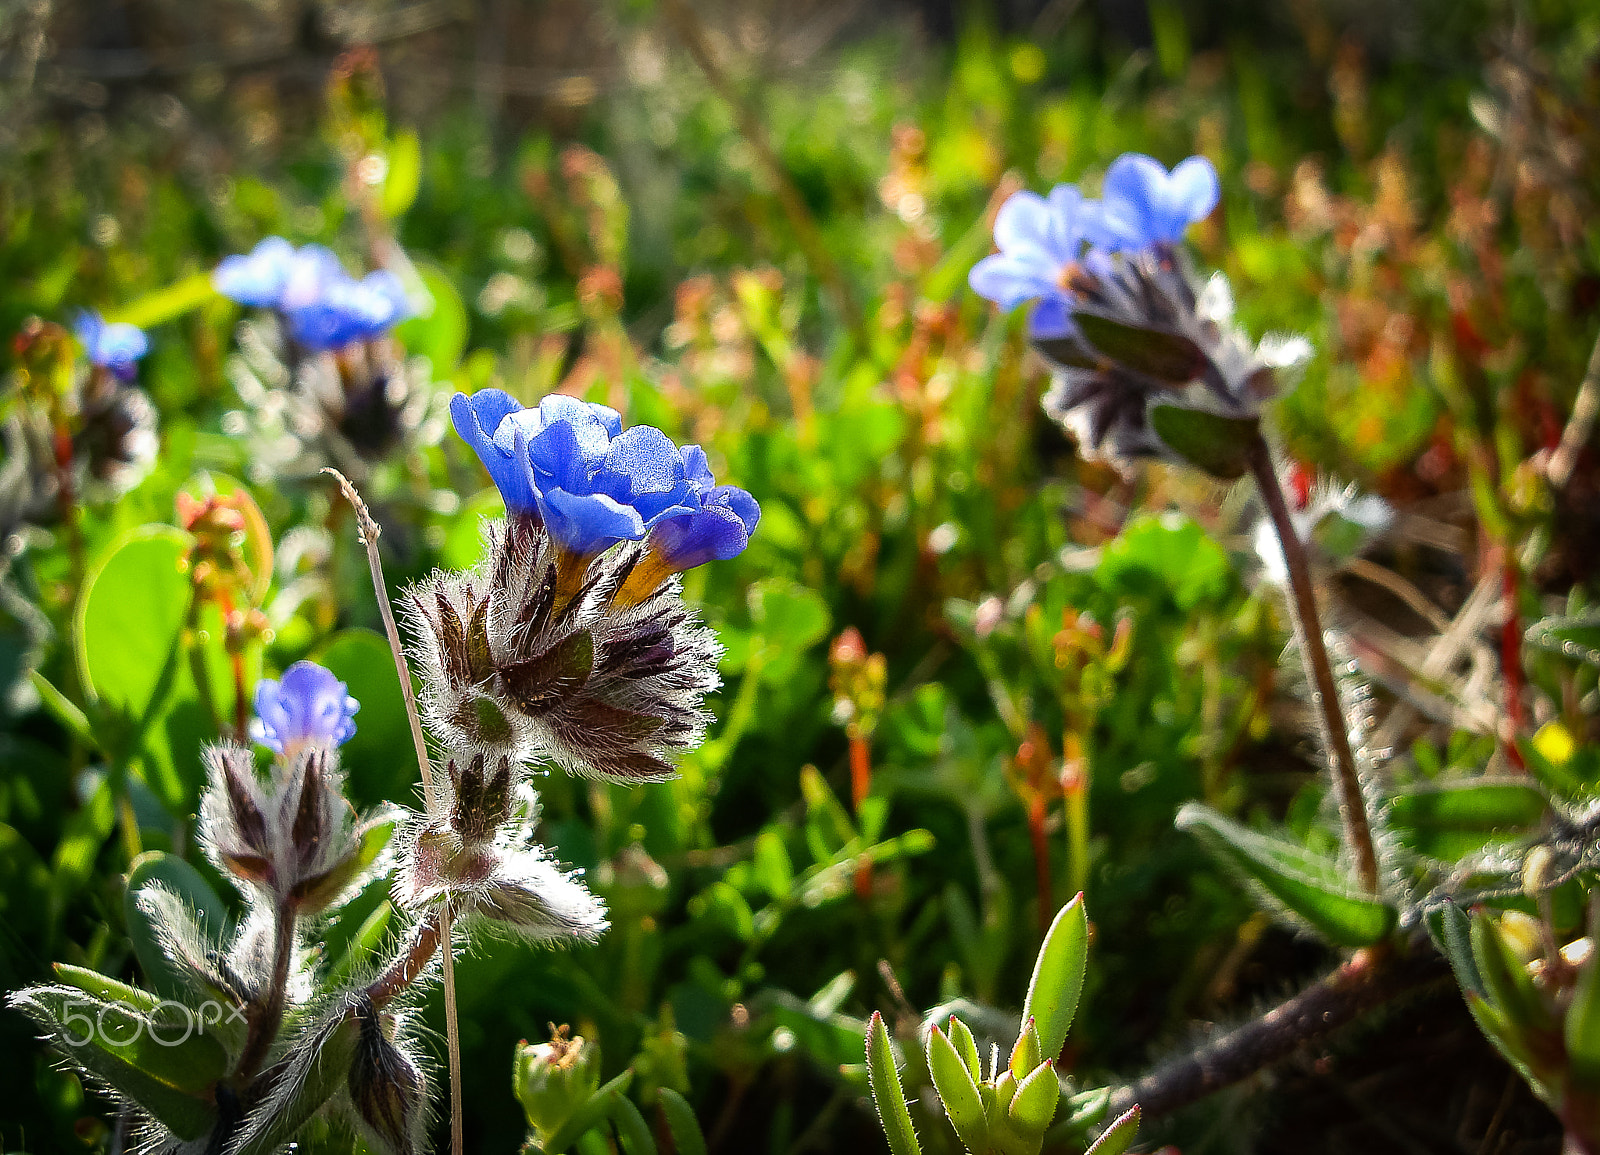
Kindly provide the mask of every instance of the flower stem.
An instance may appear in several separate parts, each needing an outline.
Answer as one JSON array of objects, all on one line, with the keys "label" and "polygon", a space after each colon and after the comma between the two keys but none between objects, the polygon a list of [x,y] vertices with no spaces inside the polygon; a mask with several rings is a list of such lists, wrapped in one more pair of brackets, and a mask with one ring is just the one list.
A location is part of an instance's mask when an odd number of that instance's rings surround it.
[{"label": "flower stem", "polygon": [[461,1068],[457,1006],[453,967],[453,951],[451,943],[451,913],[447,902],[440,907],[440,931],[443,950],[442,956],[444,997],[447,1028],[447,1058],[449,1073],[451,1108],[451,1139],[453,1155],[464,1155]]},{"label": "flower stem", "polygon": [[[338,482],[344,495],[355,510],[361,537],[366,549],[377,601],[382,616],[404,698],[428,812],[434,815],[438,807],[433,766],[427,750],[413,691],[410,672],[395,622],[377,546],[380,529],[352,483],[336,469],[325,468]],[[463,1154],[459,1035],[450,934],[451,926],[450,914],[447,905],[440,908],[439,934],[444,946],[443,969],[447,1048],[450,1082],[452,1155]]]},{"label": "flower stem", "polygon": [[1315,600],[1308,555],[1291,518],[1267,444],[1258,434],[1250,451],[1250,469],[1275,530],[1286,565],[1291,593],[1290,602],[1301,652],[1309,678],[1339,806],[1347,846],[1354,855],[1360,884],[1368,893],[1379,893],[1379,870],[1369,819]]},{"label": "flower stem", "polygon": [[438,949],[442,935],[442,909],[436,909],[431,915],[413,927],[409,944],[405,949],[365,990],[376,1008],[382,1009],[421,974]]},{"label": "flower stem", "polygon": [[1035,792],[1028,802],[1028,826],[1035,863],[1038,894],[1038,919],[1041,932],[1047,932],[1054,913],[1053,892],[1049,850],[1046,828],[1046,800],[1042,792]]},{"label": "flower stem", "polygon": [[[871,780],[870,749],[865,735],[853,733],[848,740],[851,775],[853,811],[859,824],[862,807],[869,793]],[[871,897],[872,881],[872,864],[870,858],[863,858],[855,875],[855,890],[858,899],[865,901]]]},{"label": "flower stem", "polygon": [[247,1083],[258,1071],[281,1026],[285,1006],[289,967],[294,945],[296,916],[292,906],[285,901],[279,903],[274,913],[275,933],[273,968],[265,999],[251,1018],[246,1039],[237,1070],[237,1076],[241,1083]]}]

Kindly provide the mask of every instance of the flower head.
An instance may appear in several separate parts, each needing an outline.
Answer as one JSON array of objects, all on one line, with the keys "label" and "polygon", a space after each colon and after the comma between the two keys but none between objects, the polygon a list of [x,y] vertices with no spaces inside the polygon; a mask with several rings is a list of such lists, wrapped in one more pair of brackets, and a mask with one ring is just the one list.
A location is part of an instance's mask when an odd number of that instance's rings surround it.
[{"label": "flower head", "polygon": [[347,686],[326,669],[309,661],[299,661],[286,670],[281,680],[261,679],[255,693],[256,716],[251,723],[251,735],[255,740],[279,753],[287,753],[304,742],[340,746],[356,732],[353,716],[359,709],[359,702],[347,694]]},{"label": "flower head", "polygon": [[1114,160],[1108,169],[1103,183],[1100,220],[1103,236],[1100,244],[1114,251],[1143,249],[1154,245],[1179,243],[1189,226],[1205,218],[1215,208],[1219,198],[1219,181],[1213,164],[1203,156],[1190,156],[1170,171],[1153,158],[1139,153],[1126,153]]},{"label": "flower head", "polygon": [[136,362],[148,353],[149,343],[147,335],[136,326],[123,322],[106,323],[97,311],[81,310],[77,315],[75,330],[92,364],[108,370],[119,380],[125,382],[132,381],[136,374]]},{"label": "flower head", "polygon": [[341,348],[354,342],[371,340],[410,314],[410,306],[397,276],[381,269],[358,281],[348,274],[334,253],[321,245],[310,244],[297,249],[281,237],[268,237],[247,254],[226,257],[213,272],[212,283],[220,293],[242,304],[278,310],[285,316],[294,339],[307,348],[320,351]]},{"label": "flower head", "polygon": [[1066,276],[1080,258],[1084,244],[1100,237],[1100,205],[1085,199],[1074,185],[1057,185],[1046,199],[1026,190],[1015,193],[1002,205],[995,219],[995,241],[1001,251],[978,262],[968,275],[972,289],[1008,311],[1029,300],[1038,300],[1028,328],[1034,337],[1058,336],[1071,331]]},{"label": "flower head", "polygon": [[372,340],[409,315],[410,308],[398,278],[388,270],[378,270],[357,281],[345,276],[340,269],[340,275],[326,280],[314,292],[308,291],[302,304],[292,292],[285,292],[283,309],[294,339],[307,348],[320,351],[342,348],[354,342]]},{"label": "flower head", "polygon": [[609,408],[562,395],[549,395],[535,408],[525,408],[503,391],[488,388],[472,395],[457,394],[450,408],[457,432],[475,450],[498,487],[510,513],[540,521],[560,548],[575,558],[590,559],[619,542],[639,540],[662,520],[696,512],[700,500],[682,453],[666,435],[648,425],[622,430],[620,416]]}]

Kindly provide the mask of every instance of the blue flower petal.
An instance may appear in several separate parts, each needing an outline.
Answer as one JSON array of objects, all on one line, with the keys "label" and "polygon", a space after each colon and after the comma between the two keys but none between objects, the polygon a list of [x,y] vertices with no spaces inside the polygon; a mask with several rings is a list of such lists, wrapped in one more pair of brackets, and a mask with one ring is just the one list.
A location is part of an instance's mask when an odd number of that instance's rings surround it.
[{"label": "blue flower petal", "polygon": [[1117,158],[1108,168],[1103,188],[1104,244],[1114,250],[1139,249],[1162,243],[1171,244],[1180,241],[1189,226],[1209,214],[1218,201],[1219,187],[1214,167],[1205,157],[1189,157],[1170,174],[1159,162],[1143,154],[1129,153]]},{"label": "blue flower petal", "polygon": [[1071,315],[1069,300],[1064,294],[1054,293],[1039,298],[1028,320],[1028,334],[1035,339],[1049,339],[1071,335],[1078,332]]},{"label": "blue flower petal", "polygon": [[663,518],[689,512],[698,507],[698,497],[687,477],[683,457],[677,446],[661,431],[649,426],[635,426],[612,439],[604,465],[594,478],[594,489],[636,509],[647,529]]},{"label": "blue flower petal", "polygon": [[85,347],[86,355],[92,364],[107,369],[121,381],[132,381],[136,374],[136,362],[148,353],[149,343],[147,335],[136,326],[123,322],[106,323],[98,313],[88,310],[80,310],[75,321],[75,332]]},{"label": "blue flower petal", "polygon": [[260,241],[249,254],[229,256],[219,263],[212,275],[212,284],[219,293],[241,304],[258,307],[276,307],[289,277],[289,269],[295,254],[294,247],[282,237],[274,236]]},{"label": "blue flower petal", "polygon": [[478,455],[500,492],[510,513],[528,515],[537,513],[525,442],[519,447],[515,438],[510,445],[501,445],[495,435],[511,417],[522,410],[521,403],[502,390],[490,388],[469,395],[459,392],[452,398],[450,406],[452,422],[458,434]]},{"label": "blue flower petal", "polygon": [[255,740],[281,754],[303,742],[313,742],[335,746],[343,744],[355,733],[354,715],[359,709],[359,703],[347,694],[347,686],[326,669],[310,661],[300,661],[291,666],[280,681],[265,678],[258,683],[255,694],[256,716],[251,725],[251,733]]},{"label": "blue flower petal", "polygon": [[583,558],[594,556],[620,541],[641,539],[646,531],[638,511],[604,494],[573,494],[561,489],[551,489],[538,493],[539,508],[546,527],[553,539],[570,554]]},{"label": "blue flower petal", "polygon": [[663,520],[652,532],[649,545],[652,552],[659,555],[669,570],[680,572],[714,560],[729,560],[744,550],[759,521],[759,505],[748,492],[733,486],[720,486],[705,495],[700,509],[686,515]]}]

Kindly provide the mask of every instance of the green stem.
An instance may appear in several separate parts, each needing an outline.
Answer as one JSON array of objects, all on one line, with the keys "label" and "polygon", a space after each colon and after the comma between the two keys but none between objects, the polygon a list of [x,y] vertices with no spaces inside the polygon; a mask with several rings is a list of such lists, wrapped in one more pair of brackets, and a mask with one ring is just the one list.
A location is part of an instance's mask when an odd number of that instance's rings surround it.
[{"label": "green stem", "polygon": [[1267,444],[1258,434],[1250,451],[1250,469],[1274,527],[1286,565],[1291,593],[1290,603],[1329,762],[1348,848],[1354,854],[1359,881],[1367,892],[1377,894],[1380,888],[1378,863],[1367,810],[1317,608],[1308,555],[1291,518]]}]

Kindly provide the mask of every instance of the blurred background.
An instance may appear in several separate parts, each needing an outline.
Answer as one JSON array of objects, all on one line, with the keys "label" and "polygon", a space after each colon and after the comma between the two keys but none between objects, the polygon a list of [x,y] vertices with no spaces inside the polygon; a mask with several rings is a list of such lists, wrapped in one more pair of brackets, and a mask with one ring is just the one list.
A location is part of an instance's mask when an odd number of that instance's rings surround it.
[{"label": "blurred background", "polygon": [[[760,498],[765,520],[748,554],[689,582],[729,649],[713,735],[676,784],[631,792],[549,779],[544,836],[611,901],[617,929],[595,950],[553,956],[518,946],[479,952],[460,968],[471,1150],[514,1151],[526,1131],[508,1074],[513,1045],[564,1021],[601,1040],[609,1075],[630,1062],[694,1100],[715,1152],[882,1149],[855,1076],[864,1015],[960,997],[1015,1010],[1039,936],[1034,907],[1086,886],[1097,939],[1071,1059],[1085,1079],[1131,1078],[1211,1023],[1239,1020],[1329,966],[1335,953],[1267,921],[1171,822],[1179,804],[1200,797],[1244,821],[1285,821],[1314,843],[1325,800],[1296,690],[1277,675],[1287,621],[1265,590],[1240,501],[1157,468],[1135,479],[1083,461],[1037,410],[1045,376],[1010,322],[966,291],[966,269],[990,250],[993,210],[1013,190],[1097,179],[1120,151],[1209,156],[1222,176],[1222,208],[1190,234],[1200,263],[1227,272],[1246,328],[1305,332],[1319,352],[1277,419],[1305,482],[1377,495],[1395,514],[1356,566],[1323,575],[1378,705],[1424,702],[1389,736],[1399,780],[1475,770],[1506,754],[1500,632],[1469,596],[1522,534],[1540,534],[1509,599],[1530,621],[1596,581],[1600,474],[1590,450],[1553,489],[1528,464],[1560,443],[1600,321],[1600,8],[1580,0],[947,3],[437,0],[297,4],[263,0],[0,1],[0,334],[87,304],[153,328],[140,380],[161,415],[161,457],[150,476],[86,522],[89,557],[131,526],[172,520],[174,495],[198,469],[244,479],[280,543],[265,667],[332,651],[365,707],[347,760],[360,803],[411,797],[383,742],[406,740],[364,640],[378,620],[352,532],[301,467],[316,430],[265,433],[272,381],[203,279],[219,259],[276,232],[370,265],[397,240],[435,296],[436,311],[399,329],[420,401],[373,439],[341,426],[387,529],[392,583],[476,556],[477,517],[498,505],[427,399],[494,384],[530,401],[561,387],[711,447],[719,474]],[[127,863],[27,678],[73,661],[60,639],[78,591],[58,539],[9,523],[1,616],[0,987],[38,980],[55,957],[131,976],[119,887]],[[1556,1151],[1555,1122],[1480,1037],[1452,987],[1147,1133],[1189,1151]],[[0,1013],[0,1146],[33,1151],[115,1149],[114,1111],[50,1061],[19,1015]],[[804,872],[828,857],[855,741],[871,742],[877,808],[847,807],[872,837],[903,837],[858,898],[849,882]],[[1105,625],[1130,617],[1136,657],[1093,709],[1056,683],[1078,611]],[[1055,776],[1069,731],[1094,751],[1080,860]],[[1592,743],[1593,716],[1563,702],[1557,657],[1510,657],[1558,706],[1515,719],[1528,735],[1557,716]],[[146,804],[147,845],[183,848],[185,786]],[[1447,673],[1413,678],[1432,641],[1470,610],[1469,637]],[[888,671],[875,692],[853,681],[847,626]]]}]

